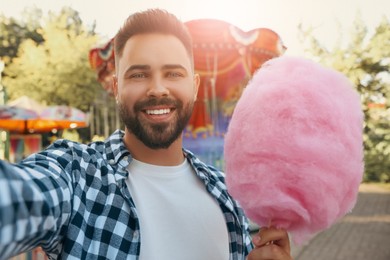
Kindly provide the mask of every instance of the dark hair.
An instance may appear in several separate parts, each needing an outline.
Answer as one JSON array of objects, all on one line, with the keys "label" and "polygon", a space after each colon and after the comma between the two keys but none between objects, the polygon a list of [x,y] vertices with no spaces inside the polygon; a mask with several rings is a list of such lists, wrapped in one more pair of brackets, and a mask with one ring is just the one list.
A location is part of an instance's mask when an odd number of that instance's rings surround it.
[{"label": "dark hair", "polygon": [[118,58],[122,56],[124,47],[127,41],[134,35],[150,33],[158,33],[172,35],[178,38],[183,44],[187,51],[192,63],[193,63],[193,59],[192,38],[186,26],[174,15],[164,10],[158,9],[148,9],[148,10],[130,15],[118,32],[115,37],[114,42],[116,66],[118,65]]}]

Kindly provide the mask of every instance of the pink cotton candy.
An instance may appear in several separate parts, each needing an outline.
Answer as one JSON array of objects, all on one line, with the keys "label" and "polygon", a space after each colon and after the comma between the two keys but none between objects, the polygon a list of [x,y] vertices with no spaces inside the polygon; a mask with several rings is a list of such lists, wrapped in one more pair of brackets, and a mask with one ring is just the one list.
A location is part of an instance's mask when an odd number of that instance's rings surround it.
[{"label": "pink cotton candy", "polygon": [[347,78],[340,73],[322,66],[307,59],[284,56],[267,61],[254,75],[236,106],[225,139],[226,181],[229,192],[240,204],[250,219],[261,226],[273,226],[286,229],[291,233],[295,244],[301,244],[318,232],[328,228],[352,209],[356,203],[358,191],[364,169],[362,137],[363,115],[359,96]]}]

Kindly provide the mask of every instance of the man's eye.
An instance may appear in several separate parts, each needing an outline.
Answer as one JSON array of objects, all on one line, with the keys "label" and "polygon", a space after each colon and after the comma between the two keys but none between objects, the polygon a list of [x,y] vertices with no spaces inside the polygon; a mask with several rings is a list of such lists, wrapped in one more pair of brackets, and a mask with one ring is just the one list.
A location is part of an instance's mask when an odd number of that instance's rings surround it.
[{"label": "man's eye", "polygon": [[178,77],[182,77],[182,73],[178,72],[168,72],[167,75],[169,77],[174,77],[174,78]]},{"label": "man's eye", "polygon": [[137,79],[142,78],[146,78],[146,75],[143,73],[134,73],[136,74],[131,74],[130,77],[131,78]]}]

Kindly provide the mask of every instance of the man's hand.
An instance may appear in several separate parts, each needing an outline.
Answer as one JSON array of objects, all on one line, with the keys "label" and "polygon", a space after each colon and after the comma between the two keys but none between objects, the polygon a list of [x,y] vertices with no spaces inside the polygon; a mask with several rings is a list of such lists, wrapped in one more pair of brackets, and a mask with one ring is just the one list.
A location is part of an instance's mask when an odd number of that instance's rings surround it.
[{"label": "man's hand", "polygon": [[271,260],[292,260],[290,253],[290,243],[288,235],[286,231],[282,229],[277,229],[272,227],[268,228],[265,227],[260,229],[258,233],[254,236],[253,241],[255,248],[248,254],[247,260],[260,260],[264,259]]}]

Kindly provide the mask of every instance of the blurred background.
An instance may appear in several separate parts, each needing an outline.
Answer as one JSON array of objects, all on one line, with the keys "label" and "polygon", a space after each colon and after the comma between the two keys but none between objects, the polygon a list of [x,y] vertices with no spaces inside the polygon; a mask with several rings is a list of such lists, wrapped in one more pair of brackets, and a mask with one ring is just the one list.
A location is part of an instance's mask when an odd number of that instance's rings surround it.
[{"label": "blurred background", "polygon": [[[238,1],[220,0],[209,1],[141,0],[114,0],[110,1],[94,0],[41,0],[31,1],[14,0],[0,2],[0,158],[15,162],[45,147],[58,138],[65,138],[86,143],[95,140],[103,140],[115,130],[122,127],[110,89],[111,77],[115,70],[113,59],[112,39],[126,17],[132,13],[150,8],[163,8],[173,13],[186,23],[194,40],[195,69],[201,76],[201,86],[193,115],[184,133],[184,145],[192,150],[205,161],[223,170],[223,140],[231,115],[244,87],[253,74],[265,61],[282,55],[303,56],[344,73],[353,83],[360,95],[365,118],[364,129],[365,168],[364,181],[366,185],[374,183],[381,192],[390,190],[390,72],[390,2],[386,0],[330,0],[326,1],[296,0],[285,1],[245,0]],[[389,198],[388,193],[380,202],[385,211],[381,216],[387,216],[380,230],[388,232],[384,236],[390,239]],[[301,247],[297,252],[303,260]],[[367,192],[376,193],[369,187]],[[361,259],[344,257],[339,259]],[[365,205],[377,205],[373,202]]]}]

